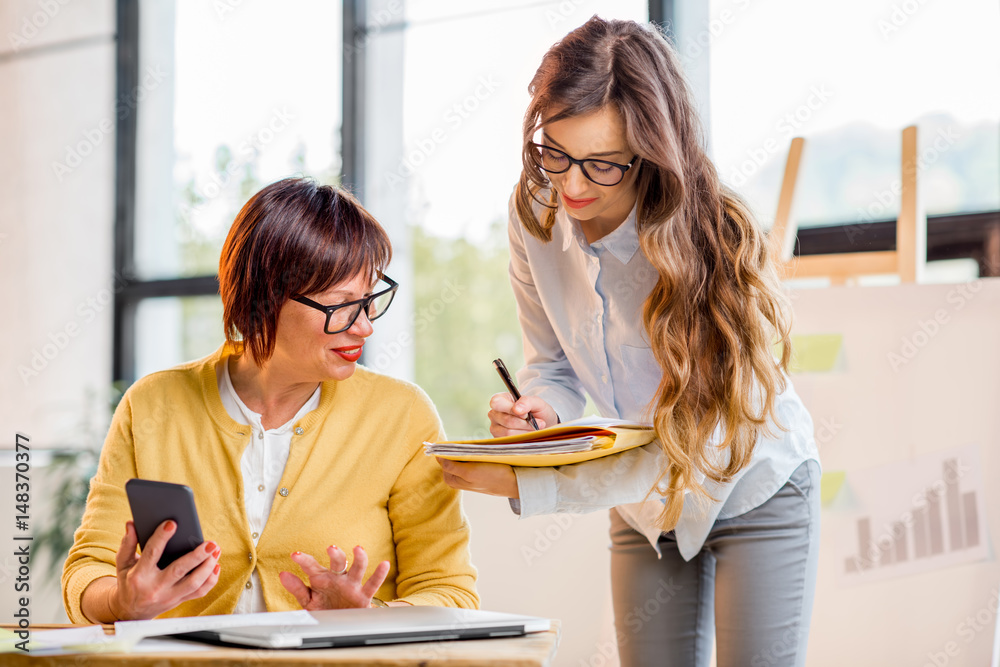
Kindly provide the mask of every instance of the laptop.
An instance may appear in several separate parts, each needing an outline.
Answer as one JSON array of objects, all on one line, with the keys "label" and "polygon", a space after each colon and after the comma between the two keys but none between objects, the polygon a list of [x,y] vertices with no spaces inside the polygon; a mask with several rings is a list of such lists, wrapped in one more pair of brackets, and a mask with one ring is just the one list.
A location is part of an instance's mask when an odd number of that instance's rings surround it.
[{"label": "laptop", "polygon": [[283,649],[299,649],[379,645],[399,643],[520,636],[529,633],[549,631],[551,621],[542,618],[487,611],[425,606],[327,610],[308,612],[319,622],[315,625],[257,626],[235,627],[178,634],[173,637],[223,645]]}]

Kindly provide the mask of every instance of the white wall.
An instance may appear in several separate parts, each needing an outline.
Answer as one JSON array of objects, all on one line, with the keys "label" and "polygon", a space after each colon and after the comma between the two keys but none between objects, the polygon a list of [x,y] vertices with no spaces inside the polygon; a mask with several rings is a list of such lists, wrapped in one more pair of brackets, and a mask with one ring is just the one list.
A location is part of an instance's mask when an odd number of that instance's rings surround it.
[{"label": "white wall", "polygon": [[[109,413],[97,397],[105,398],[110,387],[115,70],[114,3],[108,0],[82,2],[10,0],[0,4],[0,199],[0,342],[0,449],[12,448],[18,431],[29,435],[33,449],[83,446],[96,430],[102,438]],[[44,454],[35,454],[31,486],[31,523],[34,531],[44,519],[56,483],[44,472]],[[12,550],[13,472],[8,453],[0,461],[0,498],[4,499],[0,528],[0,544],[5,554]],[[33,585],[32,622],[53,622],[62,618],[57,584],[43,594]],[[11,560],[0,560],[0,619],[11,619],[14,601]]]},{"label": "white wall", "polygon": [[561,639],[554,665],[569,667],[615,667],[618,663],[614,635],[610,580],[609,521],[607,511],[576,516],[567,514],[519,519],[512,513],[506,499],[464,492],[463,501],[471,526],[473,563],[479,570],[478,588],[483,609],[560,619]]},{"label": "white wall", "polygon": [[0,140],[0,300],[5,312],[0,324],[3,346],[0,391],[0,447],[12,447],[15,428],[30,434],[37,448],[79,445],[75,432],[82,417],[88,391],[106,392],[110,385],[114,136],[114,13],[111,1],[63,5],[52,3],[58,10],[50,19],[36,2],[5,2],[0,13],[0,35],[35,34],[15,51],[7,38],[0,45]]}]

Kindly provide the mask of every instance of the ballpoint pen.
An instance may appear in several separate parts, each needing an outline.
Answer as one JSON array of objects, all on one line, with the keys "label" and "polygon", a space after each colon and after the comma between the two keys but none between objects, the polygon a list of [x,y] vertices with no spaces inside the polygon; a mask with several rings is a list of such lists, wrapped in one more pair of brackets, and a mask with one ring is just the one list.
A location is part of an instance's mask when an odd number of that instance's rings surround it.
[{"label": "ballpoint pen", "polygon": [[[505,365],[501,359],[498,358],[493,361],[493,364],[510,394],[515,402],[522,397],[515,385]],[[538,423],[529,411],[525,419],[532,425],[535,430],[539,430]]]}]

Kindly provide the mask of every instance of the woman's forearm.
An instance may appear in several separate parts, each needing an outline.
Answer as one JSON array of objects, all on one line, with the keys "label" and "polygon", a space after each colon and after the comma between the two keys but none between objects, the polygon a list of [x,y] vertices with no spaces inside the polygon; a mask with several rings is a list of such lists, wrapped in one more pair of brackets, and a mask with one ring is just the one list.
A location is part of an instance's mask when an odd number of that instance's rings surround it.
[{"label": "woman's forearm", "polygon": [[81,610],[87,619],[95,623],[109,624],[119,620],[113,608],[113,599],[116,593],[117,581],[115,577],[107,576],[96,579],[84,590],[81,600]]}]

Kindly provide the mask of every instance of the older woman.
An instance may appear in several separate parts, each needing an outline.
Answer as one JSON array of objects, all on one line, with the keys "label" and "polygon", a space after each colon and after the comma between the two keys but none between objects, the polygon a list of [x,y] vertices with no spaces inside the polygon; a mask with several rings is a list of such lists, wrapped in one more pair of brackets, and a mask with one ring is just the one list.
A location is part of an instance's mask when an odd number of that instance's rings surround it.
[{"label": "older woman", "polygon": [[[469,532],[458,494],[443,483],[435,462],[422,454],[422,441],[442,439],[441,423],[432,404],[418,387],[356,366],[373,321],[387,310],[398,285],[382,273],[392,256],[389,240],[381,227],[348,193],[302,179],[287,179],[265,187],[245,205],[232,226],[221,255],[219,277],[227,342],[211,356],[142,378],[130,388],[117,408],[91,488],[83,521],[65,564],[62,580],[65,608],[75,623],[276,610],[363,607],[377,603],[477,607],[476,574],[469,557]],[[160,571],[157,558],[177,526],[164,521],[139,555],[124,489],[126,480],[136,477],[186,484],[193,489],[204,533],[210,540]]]}]

